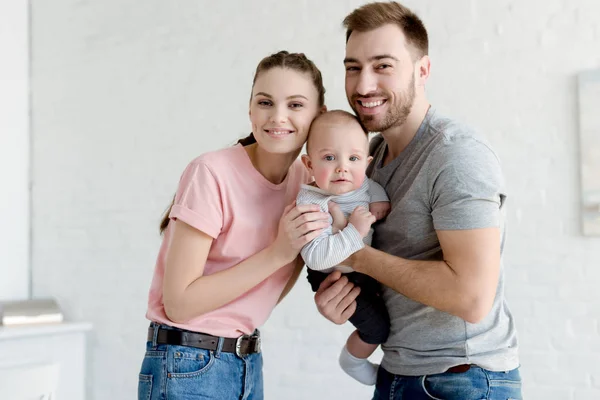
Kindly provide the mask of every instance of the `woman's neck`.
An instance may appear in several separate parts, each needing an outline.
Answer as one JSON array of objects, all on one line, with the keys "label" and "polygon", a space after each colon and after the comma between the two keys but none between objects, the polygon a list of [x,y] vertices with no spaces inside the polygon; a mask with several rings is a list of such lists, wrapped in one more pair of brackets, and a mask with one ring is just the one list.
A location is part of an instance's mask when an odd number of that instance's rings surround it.
[{"label": "woman's neck", "polygon": [[294,153],[278,154],[269,153],[260,148],[256,143],[244,147],[255,169],[269,181],[274,184],[278,184],[282,183],[287,175],[289,169],[300,153],[300,150]]}]

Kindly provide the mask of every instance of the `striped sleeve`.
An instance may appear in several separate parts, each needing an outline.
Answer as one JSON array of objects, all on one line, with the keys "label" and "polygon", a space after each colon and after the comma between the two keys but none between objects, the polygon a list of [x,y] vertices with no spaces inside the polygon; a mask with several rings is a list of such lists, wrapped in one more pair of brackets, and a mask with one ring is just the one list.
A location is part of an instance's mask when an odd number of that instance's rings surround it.
[{"label": "striped sleeve", "polygon": [[[331,225],[317,237],[303,247],[301,251],[301,255],[306,265],[313,270],[322,271],[329,270],[347,259],[350,255],[363,248],[364,244],[361,235],[352,224],[348,224],[344,229],[333,235]],[[323,212],[328,212],[328,197],[303,188],[298,195],[297,200],[297,204],[318,204]]]},{"label": "striped sleeve", "polygon": [[320,235],[304,246],[300,252],[308,268],[318,271],[323,271],[331,269],[345,260],[352,254],[363,248],[364,244],[360,234],[352,224],[349,224],[342,230],[333,235],[330,227]]}]

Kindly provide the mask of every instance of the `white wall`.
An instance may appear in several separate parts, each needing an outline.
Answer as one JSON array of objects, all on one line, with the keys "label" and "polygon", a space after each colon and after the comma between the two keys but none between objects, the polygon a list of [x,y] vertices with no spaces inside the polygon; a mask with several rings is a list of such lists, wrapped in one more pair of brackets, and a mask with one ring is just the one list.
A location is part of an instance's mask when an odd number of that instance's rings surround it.
[{"label": "white wall", "polygon": [[0,264],[0,301],[25,299],[29,296],[30,278],[29,247],[30,225],[30,198],[29,185],[30,181],[29,114],[29,23],[28,0],[0,1],[0,253],[2,257]]},{"label": "white wall", "polygon": [[[176,187],[180,173],[189,160],[200,153],[228,145],[248,131],[247,104],[253,71],[260,58],[281,48],[306,52],[323,69],[329,108],[347,108],[343,90],[344,33],[340,25],[342,18],[362,1],[177,1],[58,0],[33,2],[33,272],[33,295],[57,295],[69,318],[94,322],[95,331],[91,338],[90,389],[94,399],[133,399],[144,346],[146,296],[159,244],[157,224]],[[430,31],[433,70],[428,92],[435,107],[480,129],[494,145],[503,160],[510,191],[509,238],[506,258],[508,297],[518,323],[526,397],[533,399],[600,399],[600,291],[596,288],[600,279],[600,239],[581,237],[576,100],[576,74],[581,70],[600,66],[600,3],[594,0],[528,0],[495,2],[412,0],[405,2],[419,11]],[[343,376],[336,364],[337,354],[350,328],[333,326],[318,315],[304,279],[264,327],[267,399],[369,398],[370,390]]]}]

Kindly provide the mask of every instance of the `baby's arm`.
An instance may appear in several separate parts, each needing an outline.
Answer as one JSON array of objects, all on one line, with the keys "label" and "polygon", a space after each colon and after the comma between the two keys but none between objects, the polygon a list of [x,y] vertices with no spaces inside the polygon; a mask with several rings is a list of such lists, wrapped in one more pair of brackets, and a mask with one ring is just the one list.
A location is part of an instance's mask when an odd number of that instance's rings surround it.
[{"label": "baby's arm", "polygon": [[[363,248],[364,244],[361,235],[355,226],[351,224],[348,224],[334,235],[331,228],[327,228],[315,239],[303,246],[301,253],[302,258],[308,267],[314,270],[320,271],[332,268],[339,264],[355,252]],[[327,203],[319,201],[316,194],[304,189],[301,189],[296,200],[296,205],[305,204],[320,204],[322,211],[327,212]],[[336,211],[332,212],[332,218]]]},{"label": "baby's arm", "polygon": [[329,211],[333,218],[332,225],[332,233],[334,234],[340,231],[346,227],[348,222],[347,218],[345,217],[338,204],[332,201],[329,201],[328,204]]},{"label": "baby's arm", "polygon": [[375,216],[377,220],[383,219],[389,212],[391,207],[389,199],[383,187],[373,180],[369,179],[369,192],[371,197],[371,201],[369,207],[369,211]]}]

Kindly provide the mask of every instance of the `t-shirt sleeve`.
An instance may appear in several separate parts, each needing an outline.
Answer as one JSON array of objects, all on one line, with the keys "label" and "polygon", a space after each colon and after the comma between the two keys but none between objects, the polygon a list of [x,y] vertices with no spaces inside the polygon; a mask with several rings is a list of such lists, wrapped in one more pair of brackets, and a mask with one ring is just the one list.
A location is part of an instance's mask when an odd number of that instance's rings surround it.
[{"label": "t-shirt sleeve", "polygon": [[205,163],[198,161],[194,161],[187,166],[181,177],[178,189],[175,197],[174,204],[169,215],[170,219],[178,219],[214,238],[218,236],[221,231],[223,224],[223,211],[221,194],[218,182],[216,178]]},{"label": "t-shirt sleeve", "polygon": [[370,196],[370,203],[379,202],[390,202],[389,198],[385,190],[381,185],[374,181],[368,178],[368,188]]},{"label": "t-shirt sleeve", "polygon": [[494,152],[484,143],[473,138],[463,138],[444,146],[436,151],[430,172],[430,177],[433,181],[431,200],[433,222],[435,230],[458,230],[475,229],[500,226],[500,215],[505,196],[504,181],[499,161]]}]

